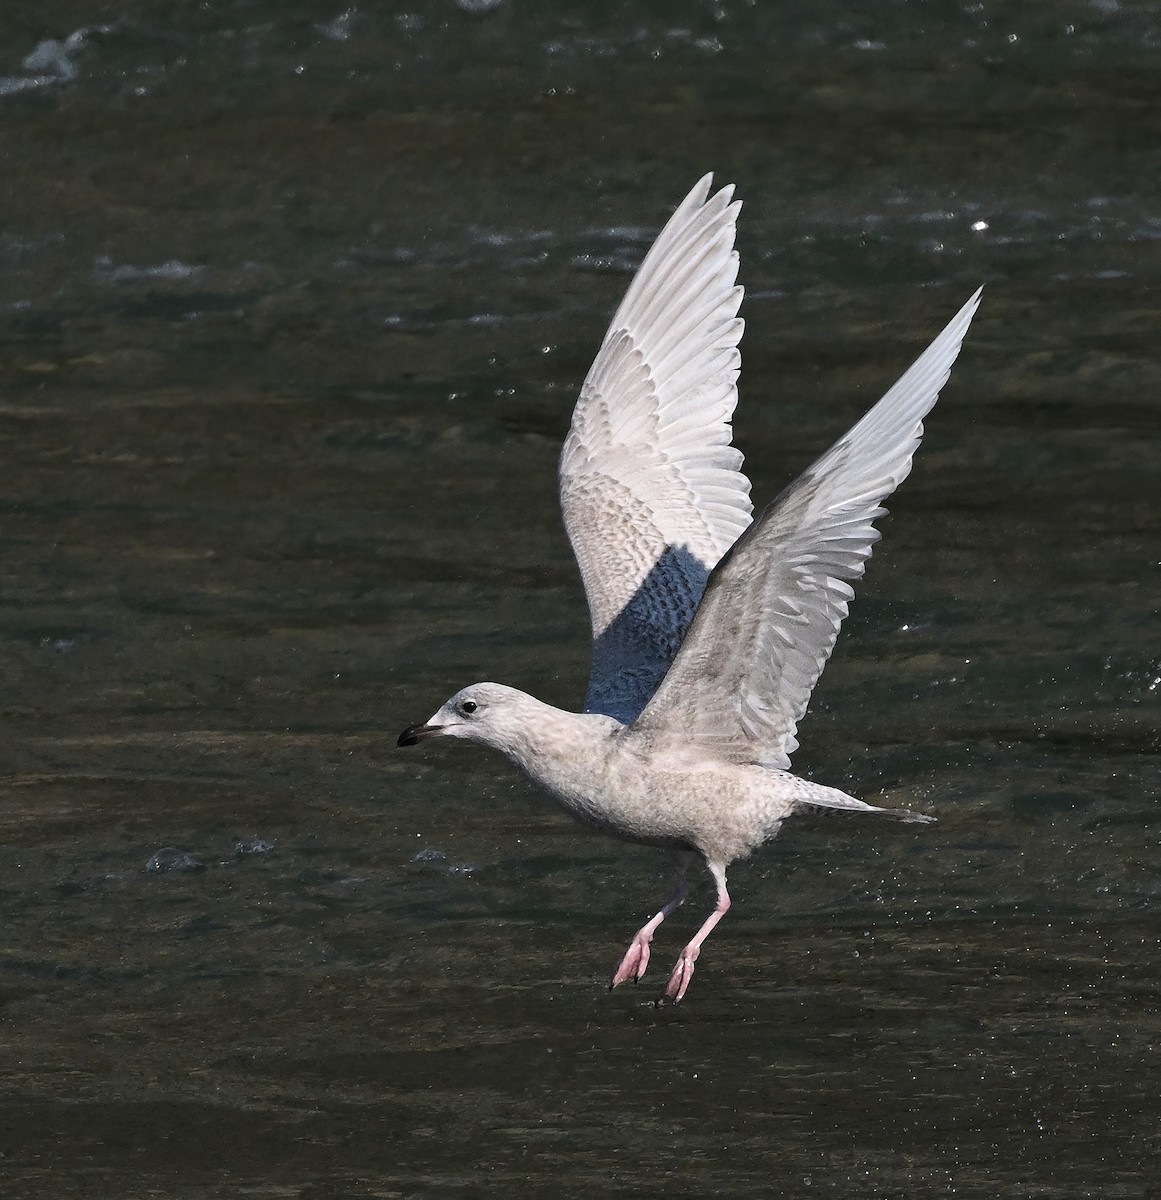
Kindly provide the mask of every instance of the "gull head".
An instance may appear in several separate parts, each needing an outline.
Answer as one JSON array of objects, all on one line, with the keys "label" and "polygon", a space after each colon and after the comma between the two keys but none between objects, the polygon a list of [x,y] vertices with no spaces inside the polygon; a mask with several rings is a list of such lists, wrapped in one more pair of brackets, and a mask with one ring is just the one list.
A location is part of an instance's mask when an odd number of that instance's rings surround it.
[{"label": "gull head", "polygon": [[546,707],[532,697],[516,689],[493,683],[478,683],[457,691],[425,724],[408,726],[398,737],[398,746],[410,746],[435,737],[446,736],[466,739],[502,750],[509,750],[515,744],[524,740],[529,730]]}]

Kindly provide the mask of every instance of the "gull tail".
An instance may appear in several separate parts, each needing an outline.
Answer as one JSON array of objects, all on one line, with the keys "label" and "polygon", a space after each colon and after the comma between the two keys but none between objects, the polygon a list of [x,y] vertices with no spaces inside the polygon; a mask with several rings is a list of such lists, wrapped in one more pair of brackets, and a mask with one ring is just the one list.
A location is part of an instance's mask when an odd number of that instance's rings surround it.
[{"label": "gull tail", "polygon": [[937,818],[905,809],[877,807],[848,796],[834,789],[820,789],[825,794],[813,796],[809,798],[796,797],[796,806],[806,809],[850,810],[885,815],[907,823],[934,823]]}]

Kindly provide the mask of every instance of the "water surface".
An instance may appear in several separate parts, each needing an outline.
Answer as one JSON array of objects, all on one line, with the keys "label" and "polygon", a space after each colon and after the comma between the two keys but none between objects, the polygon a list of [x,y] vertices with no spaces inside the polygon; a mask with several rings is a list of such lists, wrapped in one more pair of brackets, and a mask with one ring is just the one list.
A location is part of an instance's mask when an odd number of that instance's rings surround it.
[{"label": "water surface", "polygon": [[[37,14],[0,14],[0,447],[0,636],[5,764],[0,886],[5,1196],[101,1197],[579,1195],[1150,1197],[1158,1147],[1157,401],[1161,216],[1157,9],[1144,5],[587,4],[548,14],[518,4],[419,4],[385,13],[309,4],[87,6],[59,1]],[[875,802],[908,803],[940,817],[933,827],[804,819],[730,877],[736,905],[709,943],[687,1002],[658,1011],[650,987],[604,992],[605,972],[667,887],[661,857],[579,831],[486,753],[461,746],[397,752],[394,736],[467,681],[491,677],[576,706],[587,670],[587,611],[555,505],[555,458],[581,378],[631,272],[677,200],[706,169],[739,186],[747,330],[737,440],[763,502],[869,406],[981,281],[986,298],[805,722],[797,769]],[[704,889],[656,941],[658,978],[711,900]]]}]

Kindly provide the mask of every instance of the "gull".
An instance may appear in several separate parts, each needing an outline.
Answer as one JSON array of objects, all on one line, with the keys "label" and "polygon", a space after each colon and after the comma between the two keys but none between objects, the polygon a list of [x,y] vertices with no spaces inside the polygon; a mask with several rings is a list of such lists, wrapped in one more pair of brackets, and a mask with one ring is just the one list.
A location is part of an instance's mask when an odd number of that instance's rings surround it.
[{"label": "gull", "polygon": [[676,859],[676,884],[668,900],[637,932],[610,979],[610,989],[645,974],[656,929],[687,899],[687,865],[700,857],[716,886],[716,906],[682,951],[658,1002],[682,1001],[704,942],[730,907],[726,869],[775,836],[787,816],[811,808],[887,814],[914,822],[934,819],[907,810],[879,808],[789,772],[796,732],[876,540],[883,502],[908,475],[926,417],[947,380],[982,293],[980,288],[878,403],[754,519],[742,454],[730,444],[742,331],[735,231],[739,207],[730,185],[712,194],[709,174],[686,195],[643,261],[611,323],[580,392],[559,464],[560,505],[589,603],[593,641],[591,673],[582,713],[565,712],[511,687],[485,681],[457,691],[426,723],[405,728],[397,742],[404,747],[437,737],[465,739],[495,748],[578,820],[627,841],[667,849]]}]

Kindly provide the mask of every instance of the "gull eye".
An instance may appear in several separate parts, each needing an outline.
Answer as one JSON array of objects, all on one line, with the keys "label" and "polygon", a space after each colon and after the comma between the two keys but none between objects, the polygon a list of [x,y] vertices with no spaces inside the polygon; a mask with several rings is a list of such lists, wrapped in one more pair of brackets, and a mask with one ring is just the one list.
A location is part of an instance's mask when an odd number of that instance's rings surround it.
[{"label": "gull eye", "polygon": [[478,707],[477,703],[475,701],[467,700],[461,703],[460,708],[461,713],[465,715],[470,715],[476,712]]}]

